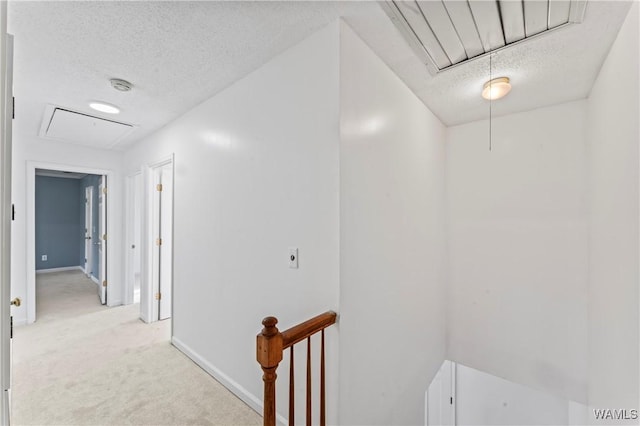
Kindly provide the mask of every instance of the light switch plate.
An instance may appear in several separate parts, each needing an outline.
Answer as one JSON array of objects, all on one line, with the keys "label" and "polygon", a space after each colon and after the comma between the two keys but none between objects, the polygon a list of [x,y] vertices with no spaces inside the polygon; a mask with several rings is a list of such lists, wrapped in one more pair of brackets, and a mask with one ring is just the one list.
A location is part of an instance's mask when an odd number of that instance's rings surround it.
[{"label": "light switch plate", "polygon": [[294,269],[298,269],[298,248],[289,248],[289,268]]}]

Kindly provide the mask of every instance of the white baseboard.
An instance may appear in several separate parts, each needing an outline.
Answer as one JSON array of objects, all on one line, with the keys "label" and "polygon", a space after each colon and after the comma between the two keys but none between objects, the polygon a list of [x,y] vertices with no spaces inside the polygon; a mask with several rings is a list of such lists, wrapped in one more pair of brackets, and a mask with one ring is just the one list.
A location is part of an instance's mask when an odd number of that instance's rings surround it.
[{"label": "white baseboard", "polygon": [[84,269],[80,266],[71,266],[69,267],[62,267],[56,268],[44,269],[36,270],[36,274],[47,273],[60,272],[65,271],[78,270],[82,271]]},{"label": "white baseboard", "polygon": [[[151,322],[149,318],[145,315],[143,314],[142,309],[140,315],[140,320],[147,324],[150,324]],[[186,352],[184,351],[180,349],[182,352]],[[175,342],[174,345],[175,347]],[[176,347],[178,347],[177,345]]]},{"label": "white baseboard", "polygon": [[[211,364],[185,344],[175,337],[172,337],[172,344],[192,360],[199,366],[219,382],[226,388],[234,394],[260,415],[263,413],[263,402],[257,397],[229,377],[220,370]],[[286,425],[287,421],[284,417],[278,414],[277,419],[280,424]],[[258,375],[256,379],[261,381],[261,375]]]},{"label": "white baseboard", "polygon": [[92,275],[90,275],[90,279],[94,282],[99,285],[100,284],[98,278],[97,278]]}]

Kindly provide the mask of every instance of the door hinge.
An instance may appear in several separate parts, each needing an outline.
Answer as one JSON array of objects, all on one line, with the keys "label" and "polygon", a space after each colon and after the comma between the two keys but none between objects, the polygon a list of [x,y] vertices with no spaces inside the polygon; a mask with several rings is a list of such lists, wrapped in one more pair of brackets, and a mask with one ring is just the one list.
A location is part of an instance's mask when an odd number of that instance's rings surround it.
[{"label": "door hinge", "polygon": [[102,282],[103,287],[107,287],[107,280],[103,280],[103,284]]},{"label": "door hinge", "polygon": [[450,397],[450,404],[453,405],[453,397]]},{"label": "door hinge", "polygon": [[13,337],[13,316],[11,316],[10,319],[10,339],[14,338]]},{"label": "door hinge", "polygon": [[161,293],[156,293],[155,296],[155,300],[161,300]]},{"label": "door hinge", "polygon": [[157,184],[156,188],[158,192],[162,192],[163,188],[163,185],[161,184]]},{"label": "door hinge", "polygon": [[15,221],[15,206],[16,205],[12,204],[12,221]]},{"label": "door hinge", "polygon": [[15,97],[12,97],[12,119],[15,119],[15,107],[16,103],[15,101]]},{"label": "door hinge", "polygon": [[161,246],[162,244],[162,240],[161,238],[157,238],[156,240],[156,244],[157,246]]},{"label": "door hinge", "polygon": [[107,239],[107,234],[103,234],[103,235],[102,239],[106,241]]}]

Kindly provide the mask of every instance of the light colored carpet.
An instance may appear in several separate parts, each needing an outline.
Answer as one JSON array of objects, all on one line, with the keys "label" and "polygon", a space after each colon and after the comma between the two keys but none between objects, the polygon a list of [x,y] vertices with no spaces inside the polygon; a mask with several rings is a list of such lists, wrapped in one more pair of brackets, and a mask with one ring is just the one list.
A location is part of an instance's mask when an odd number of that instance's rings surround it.
[{"label": "light colored carpet", "polygon": [[37,319],[36,324],[15,328],[13,344],[12,422],[16,425],[260,425],[262,418],[170,344],[170,321],[145,324],[138,319],[139,304],[107,309],[98,303],[95,284],[78,271],[37,275]]},{"label": "light colored carpet", "polygon": [[97,289],[97,284],[88,279],[80,270],[40,274],[36,275],[36,313],[38,322],[45,322],[57,319],[73,317],[109,308],[100,304]]}]

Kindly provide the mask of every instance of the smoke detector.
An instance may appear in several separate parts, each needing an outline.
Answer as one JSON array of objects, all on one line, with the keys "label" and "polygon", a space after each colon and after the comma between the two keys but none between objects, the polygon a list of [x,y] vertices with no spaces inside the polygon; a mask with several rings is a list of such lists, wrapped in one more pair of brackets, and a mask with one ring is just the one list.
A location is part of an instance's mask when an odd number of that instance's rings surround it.
[{"label": "smoke detector", "polygon": [[127,92],[131,90],[133,86],[130,82],[120,79],[111,79],[110,82],[113,88],[119,91],[123,92]]}]

